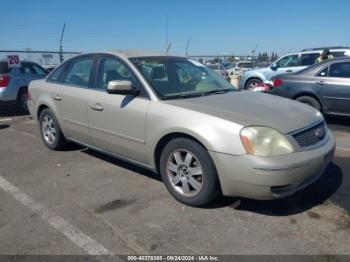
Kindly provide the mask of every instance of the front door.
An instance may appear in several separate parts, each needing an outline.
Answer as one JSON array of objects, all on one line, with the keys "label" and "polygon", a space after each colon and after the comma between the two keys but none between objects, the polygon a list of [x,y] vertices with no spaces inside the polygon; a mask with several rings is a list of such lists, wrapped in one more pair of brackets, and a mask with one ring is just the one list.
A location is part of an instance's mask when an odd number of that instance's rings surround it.
[{"label": "front door", "polygon": [[127,95],[111,94],[106,92],[108,82],[115,80],[127,80],[132,81],[134,87],[142,89],[141,85],[130,69],[120,60],[112,56],[104,56],[100,58],[96,81],[94,90],[92,90],[87,100],[89,124],[93,145],[104,150],[139,162],[146,163],[147,159],[146,146],[146,121],[147,113],[150,101],[144,89],[139,96],[135,97]]}]

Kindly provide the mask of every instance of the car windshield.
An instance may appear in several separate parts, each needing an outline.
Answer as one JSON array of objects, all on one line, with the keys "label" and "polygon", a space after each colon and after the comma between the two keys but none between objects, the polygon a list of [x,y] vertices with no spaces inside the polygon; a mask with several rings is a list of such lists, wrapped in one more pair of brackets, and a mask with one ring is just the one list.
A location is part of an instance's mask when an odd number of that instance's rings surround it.
[{"label": "car windshield", "polygon": [[148,57],[130,58],[131,62],[137,67],[161,99],[176,99],[213,94],[218,93],[234,91],[234,87],[217,73],[198,62],[190,59],[178,57],[167,57]]}]

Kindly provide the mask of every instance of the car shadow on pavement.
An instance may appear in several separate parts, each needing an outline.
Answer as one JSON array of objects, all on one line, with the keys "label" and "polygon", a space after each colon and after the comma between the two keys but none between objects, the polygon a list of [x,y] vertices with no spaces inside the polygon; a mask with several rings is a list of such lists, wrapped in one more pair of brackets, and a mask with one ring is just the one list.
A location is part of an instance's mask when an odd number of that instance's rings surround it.
[{"label": "car shadow on pavement", "polygon": [[11,126],[7,124],[0,124],[0,131],[1,129],[5,129],[9,127]]},{"label": "car shadow on pavement", "polygon": [[129,170],[136,173],[150,178],[161,182],[162,181],[160,175],[156,174],[153,172],[144,168],[134,165],[122,160],[117,159],[102,153],[87,148],[83,150],[82,151],[82,152],[102,160],[118,166]]},{"label": "car shadow on pavement", "polygon": [[[323,203],[336,193],[342,184],[343,180],[343,174],[341,168],[332,162],[326,169],[322,176],[316,182],[304,189],[286,198],[274,200],[268,200],[262,201],[246,199],[242,199],[240,205],[234,209],[241,210],[272,216],[287,216],[305,212]],[[336,203],[340,205],[342,203]]]},{"label": "car shadow on pavement", "polygon": [[327,124],[332,125],[340,125],[346,127],[350,127],[350,117],[342,116],[325,116],[325,117]]},{"label": "car shadow on pavement", "polygon": [[[343,173],[340,167],[334,163],[331,163],[326,169],[321,177],[316,182],[304,189],[286,198],[274,200],[256,200],[228,197],[219,197],[209,204],[203,207],[205,209],[215,209],[229,207],[239,211],[247,211],[264,215],[273,216],[287,216],[305,212],[323,203],[335,194],[343,183]],[[126,169],[136,173],[161,182],[162,181],[160,175],[141,167],[131,164],[127,162],[87,148],[81,147],[81,152]],[[350,211],[350,207],[341,199],[336,197],[332,200],[349,211]]]}]

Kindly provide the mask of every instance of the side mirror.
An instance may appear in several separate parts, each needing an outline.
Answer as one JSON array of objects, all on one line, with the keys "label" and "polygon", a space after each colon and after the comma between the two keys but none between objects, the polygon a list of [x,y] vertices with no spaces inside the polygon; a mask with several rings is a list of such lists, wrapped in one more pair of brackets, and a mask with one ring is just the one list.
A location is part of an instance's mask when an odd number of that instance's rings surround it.
[{"label": "side mirror", "polygon": [[271,69],[275,71],[276,69],[277,71],[278,67],[276,63],[273,63],[270,67]]},{"label": "side mirror", "polygon": [[131,81],[123,80],[114,80],[109,82],[108,81],[107,92],[107,93],[111,94],[130,95],[136,96],[139,95],[140,91],[141,90],[135,89],[133,89],[132,83]]}]

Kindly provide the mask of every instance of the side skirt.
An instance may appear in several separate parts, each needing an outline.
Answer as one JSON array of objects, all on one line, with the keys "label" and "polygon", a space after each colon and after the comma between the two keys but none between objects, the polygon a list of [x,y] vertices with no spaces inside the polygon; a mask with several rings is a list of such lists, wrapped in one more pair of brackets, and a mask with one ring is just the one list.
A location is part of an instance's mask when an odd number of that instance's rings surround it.
[{"label": "side skirt", "polygon": [[139,167],[144,168],[158,174],[158,173],[157,169],[149,165],[127,158],[111,152],[107,151],[104,150],[97,147],[86,144],[74,139],[68,138],[66,138],[68,142],[69,141],[75,143],[93,150],[117,159],[121,160]]}]

